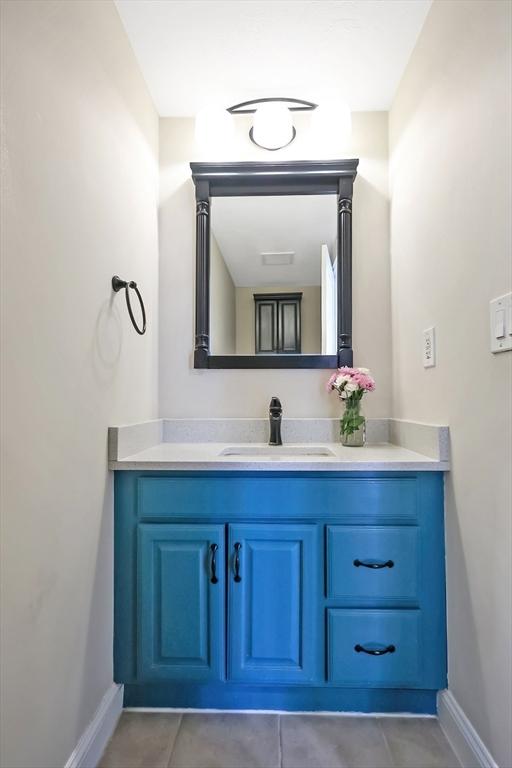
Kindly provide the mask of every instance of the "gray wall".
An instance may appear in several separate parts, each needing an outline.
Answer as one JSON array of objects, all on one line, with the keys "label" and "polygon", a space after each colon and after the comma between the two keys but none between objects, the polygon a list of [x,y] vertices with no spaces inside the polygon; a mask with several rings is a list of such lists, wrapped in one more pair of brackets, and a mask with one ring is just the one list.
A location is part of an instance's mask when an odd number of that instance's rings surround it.
[{"label": "gray wall", "polygon": [[236,308],[235,287],[228,269],[215,237],[211,233],[210,246],[210,333],[211,353],[220,355],[234,354],[236,350]]},{"label": "gray wall", "polygon": [[[1,487],[1,764],[7,768],[64,766],[112,682],[113,559],[112,524],[112,476],[107,470],[107,425],[151,418],[157,416],[158,252],[157,220],[158,120],[113,2],[2,2],[1,74],[3,119],[1,225],[2,276],[1,371],[2,482]],[[138,337],[129,322],[123,295],[111,296],[110,281],[114,273],[138,281],[148,311],[148,332]]]},{"label": "gray wall", "polygon": [[[390,114],[391,224],[394,385],[394,417],[450,424],[452,468],[446,479],[446,525],[447,535],[449,687],[500,766],[512,766],[512,657],[511,616],[512,598],[511,457],[512,437],[512,352],[492,355],[489,342],[489,300],[511,290],[511,209],[511,3],[475,0],[468,2],[434,2],[404,76]],[[422,368],[422,330],[436,325],[438,353],[437,368]]]}]

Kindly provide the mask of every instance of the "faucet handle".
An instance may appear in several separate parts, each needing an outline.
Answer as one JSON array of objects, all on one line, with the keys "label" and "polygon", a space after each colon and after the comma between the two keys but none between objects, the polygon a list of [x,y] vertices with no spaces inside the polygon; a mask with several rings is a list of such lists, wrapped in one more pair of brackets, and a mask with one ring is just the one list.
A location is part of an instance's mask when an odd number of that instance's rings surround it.
[{"label": "faucet handle", "polygon": [[270,403],[269,410],[271,413],[275,411],[276,415],[282,413],[282,406],[280,401],[278,397],[272,397]]}]

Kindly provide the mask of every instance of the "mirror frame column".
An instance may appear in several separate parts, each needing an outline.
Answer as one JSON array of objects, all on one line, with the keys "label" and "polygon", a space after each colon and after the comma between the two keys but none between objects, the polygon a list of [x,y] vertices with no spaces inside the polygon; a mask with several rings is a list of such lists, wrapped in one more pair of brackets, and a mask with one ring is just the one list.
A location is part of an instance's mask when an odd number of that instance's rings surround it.
[{"label": "mirror frame column", "polygon": [[209,182],[201,181],[196,186],[196,290],[195,323],[196,332],[195,337],[194,368],[208,368],[209,346],[210,294],[209,288],[210,282],[210,199]]},{"label": "mirror frame column", "polygon": [[352,206],[353,186],[352,179],[343,178],[339,180],[337,206],[337,230],[338,234],[337,243],[338,276],[337,287],[337,297],[338,303],[337,320],[338,324],[337,347],[338,366],[353,366],[352,331]]}]

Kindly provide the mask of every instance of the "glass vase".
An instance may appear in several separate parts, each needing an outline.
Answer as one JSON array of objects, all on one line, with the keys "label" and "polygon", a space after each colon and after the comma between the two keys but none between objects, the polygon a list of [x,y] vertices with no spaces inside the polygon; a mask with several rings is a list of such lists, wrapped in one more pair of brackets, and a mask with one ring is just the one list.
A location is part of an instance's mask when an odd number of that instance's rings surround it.
[{"label": "glass vase", "polygon": [[365,445],[366,431],[366,419],[361,413],[361,400],[353,402],[347,400],[344,404],[345,410],[340,422],[340,435],[342,445],[352,447],[361,447]]}]

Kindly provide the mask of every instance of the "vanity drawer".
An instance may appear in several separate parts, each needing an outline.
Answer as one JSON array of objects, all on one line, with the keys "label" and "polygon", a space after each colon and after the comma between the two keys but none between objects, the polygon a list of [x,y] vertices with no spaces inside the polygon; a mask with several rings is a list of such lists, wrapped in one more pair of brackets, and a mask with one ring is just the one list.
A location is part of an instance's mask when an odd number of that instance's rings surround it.
[{"label": "vanity drawer", "polygon": [[420,641],[420,610],[327,609],[328,640],[328,682],[351,687],[413,687],[421,684],[420,661],[422,651]]},{"label": "vanity drawer", "polygon": [[329,518],[361,525],[414,524],[418,516],[418,485],[416,477],[373,477],[369,478],[305,476],[301,473],[293,477],[271,476],[262,472],[257,477],[240,475],[223,477],[201,476],[141,476],[137,482],[137,515],[140,520],[154,520],[170,518],[191,520],[218,517],[225,521],[235,518],[241,520],[288,518],[298,519]]},{"label": "vanity drawer", "polygon": [[377,602],[389,599],[394,599],[409,603],[416,603],[418,599],[418,543],[419,529],[414,526],[327,526],[326,531],[327,553],[327,598],[342,600],[356,598]]}]

